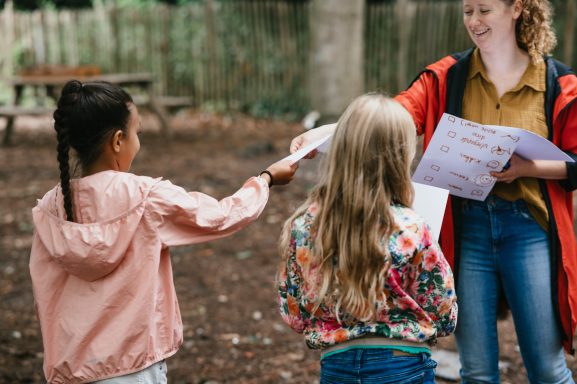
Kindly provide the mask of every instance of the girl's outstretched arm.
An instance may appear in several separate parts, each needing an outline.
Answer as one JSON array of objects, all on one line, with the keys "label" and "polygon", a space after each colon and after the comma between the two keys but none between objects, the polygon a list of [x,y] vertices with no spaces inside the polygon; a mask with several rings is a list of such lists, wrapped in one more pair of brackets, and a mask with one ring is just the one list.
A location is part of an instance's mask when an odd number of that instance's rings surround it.
[{"label": "girl's outstretched arm", "polygon": [[[257,219],[263,210],[268,200],[270,178],[254,176],[248,179],[240,189],[230,196],[219,200],[200,192],[188,192],[168,181],[160,181],[150,191],[147,201],[147,213],[156,226],[162,243],[167,246],[174,246],[204,242],[228,236],[238,231]],[[293,177],[298,165],[291,165],[287,162],[278,162],[266,169],[271,173],[274,184],[287,184]]]},{"label": "girl's outstretched arm", "polygon": [[269,186],[276,185],[285,185],[289,183],[293,178],[295,173],[298,168],[298,162],[292,164],[286,160],[281,160],[269,166],[265,171],[261,172],[260,176],[265,178]]}]

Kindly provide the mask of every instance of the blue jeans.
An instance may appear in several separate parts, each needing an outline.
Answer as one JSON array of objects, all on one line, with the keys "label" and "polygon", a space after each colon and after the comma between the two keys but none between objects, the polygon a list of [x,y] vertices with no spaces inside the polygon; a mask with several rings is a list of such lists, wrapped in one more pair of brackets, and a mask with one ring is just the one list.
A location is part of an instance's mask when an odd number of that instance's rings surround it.
[{"label": "blue jeans", "polygon": [[384,348],[354,348],[330,355],[321,360],[320,384],[435,384],[434,371],[436,364],[427,353],[422,353],[411,356],[393,356],[393,350]]},{"label": "blue jeans", "polygon": [[499,350],[497,330],[497,305],[501,287],[511,310],[521,352],[530,383],[535,384],[555,384],[574,383],[564,357],[559,326],[553,309],[550,256],[548,234],[535,222],[523,201],[509,202],[490,195],[485,202],[468,200],[463,203],[461,250],[458,272],[457,294],[459,309],[459,317],[455,334],[462,367],[461,372],[462,384],[499,383],[498,354]]}]

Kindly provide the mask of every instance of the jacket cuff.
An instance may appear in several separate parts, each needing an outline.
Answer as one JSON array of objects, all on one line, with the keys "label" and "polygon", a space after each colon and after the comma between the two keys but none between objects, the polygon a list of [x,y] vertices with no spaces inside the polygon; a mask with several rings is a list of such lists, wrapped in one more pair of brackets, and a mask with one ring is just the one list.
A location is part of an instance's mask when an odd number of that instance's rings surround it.
[{"label": "jacket cuff", "polygon": [[576,160],[575,162],[566,162],[567,174],[567,179],[560,181],[560,185],[567,191],[570,192],[576,190],[577,188],[577,155],[570,153],[566,153],[570,156]]}]

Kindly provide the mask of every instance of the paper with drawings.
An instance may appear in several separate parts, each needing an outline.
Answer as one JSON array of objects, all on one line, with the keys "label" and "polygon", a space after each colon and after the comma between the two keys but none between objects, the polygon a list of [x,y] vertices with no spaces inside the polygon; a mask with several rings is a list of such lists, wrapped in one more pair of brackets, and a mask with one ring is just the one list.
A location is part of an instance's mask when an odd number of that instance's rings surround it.
[{"label": "paper with drawings", "polygon": [[574,162],[573,159],[548,140],[532,132],[519,128],[488,125],[486,127],[498,129],[506,129],[511,140],[516,141],[517,145],[514,152],[522,157],[533,160],[560,160],[570,162]]},{"label": "paper with drawings", "polygon": [[413,176],[413,181],[442,188],[448,189],[452,195],[483,201],[494,186],[496,179],[490,175],[490,171],[501,171],[514,152],[523,157],[534,160],[559,160],[573,162],[571,158],[546,139],[522,129],[502,126],[482,125],[444,113],[432,138]]}]

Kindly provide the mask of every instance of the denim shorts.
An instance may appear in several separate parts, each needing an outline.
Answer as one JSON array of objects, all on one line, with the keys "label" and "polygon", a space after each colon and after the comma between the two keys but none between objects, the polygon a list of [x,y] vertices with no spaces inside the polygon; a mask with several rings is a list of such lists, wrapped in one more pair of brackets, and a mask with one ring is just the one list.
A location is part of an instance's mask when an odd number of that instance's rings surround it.
[{"label": "denim shorts", "polygon": [[392,349],[386,348],[353,348],[345,351],[329,355],[321,360],[321,384],[431,384],[435,384],[435,369],[437,365],[428,353],[420,353],[409,356],[395,356]]},{"label": "denim shorts", "polygon": [[167,366],[165,361],[163,360],[152,365],[140,371],[131,374],[115,377],[94,382],[91,384],[167,384]]}]

